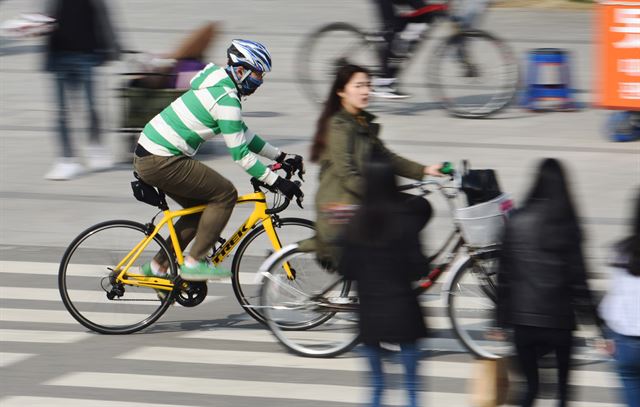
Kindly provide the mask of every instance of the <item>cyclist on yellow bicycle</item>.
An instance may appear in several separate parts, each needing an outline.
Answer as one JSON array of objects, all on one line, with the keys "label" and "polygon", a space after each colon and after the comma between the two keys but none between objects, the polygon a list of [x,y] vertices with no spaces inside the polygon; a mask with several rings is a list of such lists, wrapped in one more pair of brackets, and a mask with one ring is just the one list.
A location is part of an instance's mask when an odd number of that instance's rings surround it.
[{"label": "cyclist on yellow bicycle", "polygon": [[[303,193],[295,183],[277,175],[258,160],[256,154],[280,162],[286,161],[296,170],[303,172],[303,161],[301,156],[282,152],[249,130],[242,118],[241,97],[251,96],[262,83],[265,75],[272,70],[271,55],[263,44],[246,40],[234,39],[227,51],[228,62],[225,68],[210,63],[191,80],[191,89],[178,98],[148,123],[140,135],[134,157],[134,167],[142,180],[161,189],[169,196],[184,207],[207,204],[207,208],[201,213],[183,217],[175,225],[181,249],[185,248],[195,236],[195,241],[179,270],[184,280],[199,281],[228,277],[230,273],[214,266],[204,260],[207,253],[218,239],[230,216],[237,200],[237,191],[231,182],[214,170],[192,158],[204,141],[221,134],[233,159],[253,177],[275,188],[289,198],[303,198]],[[141,267],[142,274],[161,276],[166,273],[169,260],[157,254],[154,259]]]}]

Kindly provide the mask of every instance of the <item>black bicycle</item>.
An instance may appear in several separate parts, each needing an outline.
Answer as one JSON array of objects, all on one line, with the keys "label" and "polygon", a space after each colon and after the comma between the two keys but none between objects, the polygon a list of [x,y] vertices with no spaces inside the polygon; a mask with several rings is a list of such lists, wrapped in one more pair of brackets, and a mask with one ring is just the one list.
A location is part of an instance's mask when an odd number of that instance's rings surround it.
[{"label": "black bicycle", "polygon": [[[509,105],[516,95],[519,81],[519,71],[516,57],[507,44],[488,32],[474,29],[466,29],[460,19],[451,14],[449,4],[433,4],[399,17],[400,25],[404,28],[398,36],[398,44],[393,44],[396,56],[392,62],[404,68],[408,65],[439,21],[450,21],[454,31],[442,40],[427,63],[426,85],[445,109],[452,115],[467,118],[482,118],[497,113]],[[326,99],[337,68],[350,62],[368,68],[374,77],[379,75],[386,44],[383,32],[366,32],[349,23],[339,22],[327,25],[307,35],[300,50],[302,69],[297,69],[299,81],[306,94],[312,101],[320,103]],[[417,83],[403,83],[413,88],[424,86]]]}]

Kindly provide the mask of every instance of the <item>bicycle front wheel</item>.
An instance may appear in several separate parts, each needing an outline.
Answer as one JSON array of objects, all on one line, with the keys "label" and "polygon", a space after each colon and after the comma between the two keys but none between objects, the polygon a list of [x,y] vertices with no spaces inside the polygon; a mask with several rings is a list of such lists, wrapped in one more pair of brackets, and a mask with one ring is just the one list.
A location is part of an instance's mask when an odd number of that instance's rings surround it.
[{"label": "bicycle front wheel", "polygon": [[465,118],[482,118],[496,113],[508,106],[516,95],[519,77],[517,60],[511,50],[505,43],[488,33],[477,30],[459,32],[445,39],[437,48],[435,54],[429,64],[428,86],[434,93],[436,98],[450,114]]},{"label": "bicycle front wheel", "polygon": [[[317,261],[315,253],[300,252],[295,244],[286,247],[269,258],[261,268],[264,274],[264,280],[261,292],[261,309],[269,327],[278,340],[289,350],[299,355],[309,357],[333,357],[348,351],[357,344],[359,332],[358,323],[358,305],[356,291],[352,285],[335,272],[329,270]],[[296,273],[294,279],[289,279],[283,267],[286,261]]]},{"label": "bicycle front wheel", "polygon": [[495,326],[496,310],[497,278],[498,258],[496,253],[485,258],[471,257],[456,270],[448,296],[448,311],[455,333],[465,347],[477,357],[488,359],[497,359],[514,353],[509,338],[499,339],[491,339],[491,333]]},{"label": "bicycle front wheel", "polygon": [[[234,293],[239,303],[249,315],[261,323],[266,322],[258,306],[260,302],[260,280],[257,276],[257,271],[264,260],[273,253],[273,245],[268,237],[264,226],[260,225],[245,237],[239,246],[233,258],[232,269],[232,283]],[[274,228],[282,247],[315,236],[315,226],[312,221],[300,218],[284,218],[274,221]],[[305,269],[299,269],[300,277],[306,279]]]},{"label": "bicycle front wheel", "polygon": [[375,73],[380,65],[380,55],[375,43],[368,40],[364,33],[352,25],[345,23],[332,23],[310,34],[305,40],[300,49],[300,59],[296,59],[296,72],[298,72],[298,80],[305,94],[315,103],[323,103],[327,98],[338,68],[347,64],[356,64],[366,68]]},{"label": "bicycle front wheel", "polygon": [[[116,220],[98,224],[82,232],[70,245],[65,252],[60,265],[58,278],[59,290],[65,307],[80,324],[96,332],[104,334],[129,334],[140,330],[154,323],[167,309],[173,300],[174,291],[126,284],[115,280],[120,271],[115,268],[127,254],[146,237],[145,226],[139,223],[123,220]],[[155,236],[133,264],[127,273],[135,281],[135,275],[142,276],[139,267],[148,262],[158,253],[163,253],[167,258],[173,259],[164,240],[159,236]],[[170,277],[176,277],[176,267],[172,259],[168,270]]]}]

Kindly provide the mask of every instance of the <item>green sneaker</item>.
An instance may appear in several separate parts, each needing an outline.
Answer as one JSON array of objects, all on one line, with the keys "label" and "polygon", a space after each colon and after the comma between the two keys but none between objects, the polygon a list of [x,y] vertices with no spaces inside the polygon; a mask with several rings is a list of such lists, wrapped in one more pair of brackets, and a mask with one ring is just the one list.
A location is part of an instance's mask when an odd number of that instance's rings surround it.
[{"label": "green sneaker", "polygon": [[200,261],[194,266],[188,266],[184,264],[180,266],[180,274],[183,279],[189,281],[199,281],[216,280],[231,277],[231,271],[216,267],[204,261]]},{"label": "green sneaker", "polygon": [[[167,273],[163,273],[157,274],[153,273],[153,271],[151,267],[151,263],[146,263],[139,267],[139,270],[141,274],[147,277],[158,277],[162,278],[167,277]],[[169,295],[169,291],[157,289],[155,289],[157,296],[159,300],[164,301],[167,297]],[[176,302],[173,298],[172,303]]]},{"label": "green sneaker", "polygon": [[147,277],[166,277],[168,273],[164,272],[166,273],[158,272],[160,273],[154,273],[151,267],[151,263],[150,262],[142,265],[139,269],[141,274]]}]

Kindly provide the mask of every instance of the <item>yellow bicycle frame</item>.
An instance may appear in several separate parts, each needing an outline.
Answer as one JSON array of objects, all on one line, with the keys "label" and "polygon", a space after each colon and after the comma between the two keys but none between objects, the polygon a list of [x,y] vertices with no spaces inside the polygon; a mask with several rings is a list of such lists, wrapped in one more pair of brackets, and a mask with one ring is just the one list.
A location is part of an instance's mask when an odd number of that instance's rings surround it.
[{"label": "yellow bicycle frame", "polygon": [[[179,265],[183,264],[184,258],[182,251],[179,246],[177,234],[172,219],[205,211],[206,205],[196,206],[173,211],[169,210],[163,211],[163,216],[150,234],[136,245],[115,267],[115,271],[118,272],[117,281],[128,285],[149,287],[154,289],[170,291],[173,289],[173,283],[169,278],[155,277],[149,277],[142,275],[128,272],[135,261],[166,224],[168,228],[171,242]],[[215,264],[221,263],[250,230],[260,223],[264,226],[267,235],[275,250],[280,250],[282,246],[276,232],[270,215],[266,213],[268,209],[264,192],[255,192],[238,197],[237,204],[253,202],[255,206],[253,211],[247,219],[236,231],[217,251],[211,261]],[[293,279],[293,274],[288,264],[283,264],[288,278]]]}]

